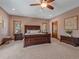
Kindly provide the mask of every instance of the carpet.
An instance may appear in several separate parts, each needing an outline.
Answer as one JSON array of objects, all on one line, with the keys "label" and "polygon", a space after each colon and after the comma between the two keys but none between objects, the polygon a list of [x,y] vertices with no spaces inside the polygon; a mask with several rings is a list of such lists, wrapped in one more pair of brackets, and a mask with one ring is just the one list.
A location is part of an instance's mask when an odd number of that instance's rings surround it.
[{"label": "carpet", "polygon": [[50,44],[43,44],[31,46],[24,48],[23,47],[23,41],[17,41],[15,42],[11,42],[10,44],[6,45],[0,46],[0,59],[79,59],[79,47],[74,47],[71,45],[56,41],[52,41],[52,43]]}]

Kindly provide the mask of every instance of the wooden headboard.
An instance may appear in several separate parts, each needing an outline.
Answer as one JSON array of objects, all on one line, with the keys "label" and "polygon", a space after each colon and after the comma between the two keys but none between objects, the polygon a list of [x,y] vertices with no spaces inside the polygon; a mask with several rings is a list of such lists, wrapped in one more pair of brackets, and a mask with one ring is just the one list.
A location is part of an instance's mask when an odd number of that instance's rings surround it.
[{"label": "wooden headboard", "polygon": [[25,33],[27,33],[27,30],[40,30],[40,26],[34,25],[25,25]]}]

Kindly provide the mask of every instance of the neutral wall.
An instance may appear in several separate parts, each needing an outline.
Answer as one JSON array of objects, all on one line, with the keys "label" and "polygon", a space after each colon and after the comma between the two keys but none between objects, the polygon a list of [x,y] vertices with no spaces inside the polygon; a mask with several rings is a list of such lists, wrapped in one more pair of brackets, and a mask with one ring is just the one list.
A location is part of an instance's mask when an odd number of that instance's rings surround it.
[{"label": "neutral wall", "polygon": [[14,16],[10,16],[10,33],[12,36],[13,32],[13,21],[20,21],[21,23],[21,32],[24,33],[24,25],[37,25],[41,26],[41,31],[42,29],[42,25],[43,23],[47,23],[47,30],[49,33],[49,21],[47,20],[35,18],[27,17]]},{"label": "neutral wall", "polygon": [[50,32],[52,35],[52,22],[58,21],[58,36],[60,40],[60,35],[67,35],[64,29],[64,19],[69,17],[76,16],[77,14],[78,18],[78,30],[73,30],[73,36],[75,37],[79,37],[79,7],[76,8],[65,13],[61,15],[54,17],[50,22]]},{"label": "neutral wall", "polygon": [[9,17],[7,13],[0,7],[0,16],[2,16],[3,22],[3,26],[1,31],[0,32],[0,38],[3,36],[9,35],[9,25],[8,27],[9,23]]}]

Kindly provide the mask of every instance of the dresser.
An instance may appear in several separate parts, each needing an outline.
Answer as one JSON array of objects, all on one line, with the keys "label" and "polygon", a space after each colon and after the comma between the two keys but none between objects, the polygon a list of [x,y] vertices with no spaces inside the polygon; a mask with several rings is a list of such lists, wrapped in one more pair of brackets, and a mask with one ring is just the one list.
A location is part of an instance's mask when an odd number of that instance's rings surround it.
[{"label": "dresser", "polygon": [[60,41],[65,43],[70,44],[74,46],[79,46],[79,38],[66,36],[61,36],[61,40]]}]

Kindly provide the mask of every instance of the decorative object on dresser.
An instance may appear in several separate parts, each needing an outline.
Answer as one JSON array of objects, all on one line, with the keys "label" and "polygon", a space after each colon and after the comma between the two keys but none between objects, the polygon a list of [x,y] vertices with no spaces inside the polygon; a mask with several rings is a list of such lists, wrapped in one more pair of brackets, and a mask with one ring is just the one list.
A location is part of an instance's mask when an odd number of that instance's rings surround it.
[{"label": "decorative object on dresser", "polygon": [[70,44],[74,46],[79,46],[79,38],[66,36],[61,36],[61,40],[60,41],[65,43]]},{"label": "decorative object on dresser", "polygon": [[72,36],[73,30],[67,30],[65,31],[71,38]]},{"label": "decorative object on dresser", "polygon": [[14,34],[14,39],[17,40],[22,40],[23,38],[23,34],[21,33],[16,33],[18,34]]}]

